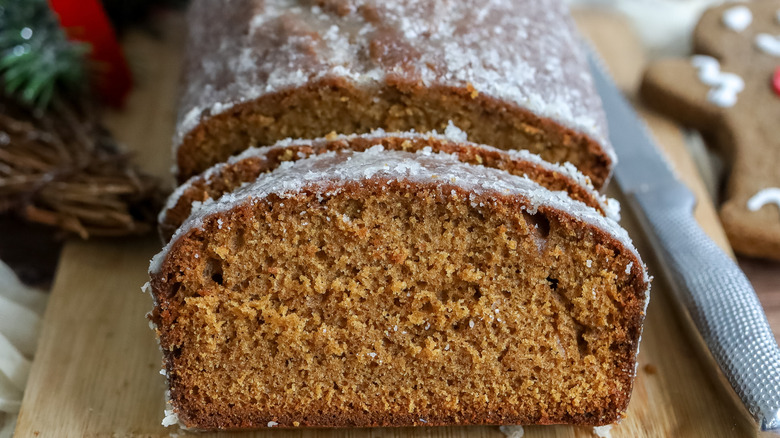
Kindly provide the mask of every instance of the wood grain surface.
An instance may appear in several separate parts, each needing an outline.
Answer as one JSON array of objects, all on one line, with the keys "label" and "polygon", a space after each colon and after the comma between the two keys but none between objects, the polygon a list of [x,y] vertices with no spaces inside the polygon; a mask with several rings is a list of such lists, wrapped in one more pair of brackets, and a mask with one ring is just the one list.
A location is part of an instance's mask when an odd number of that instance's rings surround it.
[{"label": "wood grain surface", "polygon": [[[161,437],[179,433],[177,429],[160,426],[164,406],[164,378],[158,374],[162,358],[144,315],[152,307],[151,299],[139,290],[147,278],[148,261],[161,245],[153,238],[116,241],[70,242],[65,246],[46,315],[43,331],[16,429],[17,437]],[[623,220],[656,277],[642,341],[637,380],[626,420],[612,428],[612,437],[741,437],[757,435],[754,426],[729,395],[731,391],[718,381],[714,366],[696,352],[696,335],[684,328],[640,232],[627,211]],[[181,15],[161,17],[162,39],[135,32],[126,36],[126,50],[132,64],[143,70],[137,72],[138,82],[125,113],[109,115],[111,128],[137,155],[139,162],[157,175],[166,175],[170,164],[170,143],[182,42]],[[611,16],[590,13],[577,16],[582,29],[595,43],[625,90],[632,90],[643,61],[641,46],[623,22]],[[237,435],[249,437],[271,436],[286,437],[502,437],[497,427],[445,427],[435,428],[264,430]],[[728,248],[712,204],[706,203],[706,193],[683,146],[683,139],[675,125],[648,114],[648,122],[674,162],[678,172],[702,199],[696,216],[707,232],[724,248]],[[565,426],[525,427],[525,437],[593,437],[593,429]],[[232,434],[198,434],[199,438]],[[613,184],[611,193],[619,197]]]}]

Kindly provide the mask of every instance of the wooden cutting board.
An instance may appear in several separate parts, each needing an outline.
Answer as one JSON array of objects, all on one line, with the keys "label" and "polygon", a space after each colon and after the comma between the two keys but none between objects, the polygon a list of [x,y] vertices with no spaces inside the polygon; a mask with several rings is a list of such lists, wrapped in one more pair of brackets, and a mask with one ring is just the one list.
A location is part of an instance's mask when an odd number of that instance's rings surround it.
[{"label": "wooden cutting board", "polygon": [[[50,300],[37,353],[16,428],[17,437],[160,437],[178,433],[178,429],[161,427],[164,406],[164,379],[159,373],[162,358],[144,315],[152,307],[151,299],[139,290],[147,278],[148,260],[162,247],[154,237],[132,239],[68,243],[64,249]],[[627,418],[612,429],[612,437],[732,437],[755,436],[757,431],[714,374],[715,367],[696,352],[696,335],[683,327],[639,229],[630,216],[623,220],[656,277],[641,346],[637,379]],[[170,144],[184,27],[180,13],[161,17],[162,38],[137,32],[126,36],[126,53],[136,68],[137,86],[125,112],[108,115],[112,131],[137,154],[138,161],[154,174],[166,175],[170,165]],[[633,91],[643,63],[641,46],[622,20],[601,14],[587,13],[577,16],[582,30],[592,39],[610,65],[620,86]],[[697,210],[697,218],[709,234],[724,248],[729,248],[703,187],[676,127],[650,115],[648,121],[680,173],[703,201]],[[445,437],[502,437],[497,427],[447,427],[439,428],[414,428],[266,431],[247,433],[241,436],[326,437],[344,436]],[[525,427],[525,437],[593,437],[592,428],[564,426]],[[203,438],[222,434],[202,434]]]}]

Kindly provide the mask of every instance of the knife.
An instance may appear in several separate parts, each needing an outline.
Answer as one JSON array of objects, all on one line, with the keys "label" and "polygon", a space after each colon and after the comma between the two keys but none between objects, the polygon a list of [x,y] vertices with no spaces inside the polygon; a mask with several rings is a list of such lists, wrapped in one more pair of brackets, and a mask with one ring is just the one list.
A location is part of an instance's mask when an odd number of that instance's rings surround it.
[{"label": "knife", "polygon": [[696,201],[693,194],[676,176],[656,145],[652,141],[647,129],[612,80],[598,55],[589,49],[589,63],[597,90],[602,100],[607,117],[609,137],[617,154],[619,163],[615,170],[615,178],[628,201],[628,206],[638,217],[652,245],[657,252],[660,264],[677,297],[697,328],[714,359],[749,413],[756,420],[763,431],[780,430],[780,351],[759,301],[749,281],[733,260],[705,234],[692,215]]}]

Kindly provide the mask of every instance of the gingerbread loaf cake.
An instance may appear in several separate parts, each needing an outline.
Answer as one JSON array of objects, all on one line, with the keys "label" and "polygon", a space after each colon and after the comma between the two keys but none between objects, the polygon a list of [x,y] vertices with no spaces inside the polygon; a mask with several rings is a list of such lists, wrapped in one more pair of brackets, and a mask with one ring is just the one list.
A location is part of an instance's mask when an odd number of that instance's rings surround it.
[{"label": "gingerbread loaf cake", "polygon": [[311,155],[346,149],[361,151],[379,145],[388,150],[400,150],[415,152],[428,148],[433,152],[443,152],[454,154],[463,162],[505,170],[513,174],[527,177],[552,191],[565,191],[572,199],[582,202],[615,219],[619,219],[619,204],[596,192],[589,179],[568,163],[561,165],[552,164],[525,150],[500,150],[487,146],[467,142],[465,133],[450,124],[442,135],[435,133],[386,133],[380,130],[368,134],[338,135],[333,134],[324,138],[312,140],[283,140],[271,147],[251,148],[225,162],[216,165],[199,175],[192,177],[171,195],[166,206],[161,212],[158,220],[160,235],[164,242],[168,241],[176,230],[188,218],[193,203],[216,199],[245,183],[253,181],[261,174],[272,171],[285,161],[295,161]]},{"label": "gingerbread loaf cake", "polygon": [[423,149],[414,152],[387,150],[381,144],[363,151],[337,150],[282,164],[253,181],[198,205],[150,267],[150,291],[156,303],[150,316],[164,352],[164,372],[169,382],[171,407],[164,423],[204,429],[481,424],[609,424],[622,417],[630,397],[649,283],[645,268],[627,236],[617,223],[562,191],[551,191],[534,181],[495,168],[465,163],[457,156]]},{"label": "gingerbread loaf cake", "polygon": [[390,131],[444,131],[449,120],[466,132],[472,141],[505,149],[526,149],[553,163],[571,162],[590,178],[597,189],[607,181],[616,158],[606,137],[605,120],[599,99],[593,87],[583,51],[567,9],[562,0],[466,0],[445,3],[408,0],[367,1],[363,0],[194,0],[189,11],[189,43],[174,148],[180,183],[250,146],[271,145],[284,138],[318,138],[334,131],[339,134],[365,133],[378,128]]}]

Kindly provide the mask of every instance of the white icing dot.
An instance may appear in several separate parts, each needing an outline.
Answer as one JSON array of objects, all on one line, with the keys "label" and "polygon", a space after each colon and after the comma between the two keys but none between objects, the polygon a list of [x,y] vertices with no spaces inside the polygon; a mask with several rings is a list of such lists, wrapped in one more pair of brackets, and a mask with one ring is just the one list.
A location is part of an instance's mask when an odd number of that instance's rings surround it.
[{"label": "white icing dot", "polygon": [[721,72],[718,60],[712,57],[704,55],[696,55],[691,58],[692,65],[697,69],[699,78],[704,84],[711,87],[707,95],[707,100],[720,107],[731,107],[735,105],[737,101],[737,95],[745,88],[744,80],[739,76],[733,73]]},{"label": "white icing dot", "polygon": [[[446,7],[418,6],[418,2],[375,2],[382,26],[367,21],[356,6],[362,2],[343,2],[347,7],[343,15],[327,13],[318,7],[294,7],[286,0],[266,0],[252,12],[228,24],[244,32],[221,32],[222,25],[231,15],[213,8],[210,2],[193,2],[190,13],[189,46],[197,49],[186,77],[174,141],[174,148],[204,118],[227,111],[244,102],[335,76],[361,87],[385,83],[389,77],[408,71],[426,87],[441,86],[466,89],[514,104],[589,135],[604,146],[605,152],[615,158],[607,140],[605,120],[587,68],[587,63],[565,2],[527,1],[519,14],[515,1],[507,0],[450,2]],[[385,28],[397,30],[403,44],[411,47],[417,56],[403,59],[404,64],[379,62],[366,53]],[[302,27],[306,32],[279,32],[279,27]]]},{"label": "white icing dot", "polygon": [[473,320],[470,320],[469,323],[469,327],[472,328],[476,325],[475,324]]},{"label": "white icing dot", "polygon": [[588,259],[586,262],[586,266],[590,268],[591,266],[592,268],[592,260]]},{"label": "white icing dot", "polygon": [[267,427],[269,427],[269,428],[277,426],[279,423],[274,421],[270,421],[267,423]]},{"label": "white icing dot", "polygon": [[780,35],[772,35],[765,33],[761,33],[755,36],[755,44],[759,49],[765,53],[773,56],[780,57]]},{"label": "white icing dot", "polygon": [[764,206],[771,203],[776,204],[780,209],[780,188],[767,188],[760,191],[748,200],[747,206],[750,211],[758,211]]},{"label": "white icing dot", "polygon": [[740,32],[746,29],[752,22],[753,16],[749,8],[743,5],[735,6],[724,11],[722,18],[723,24],[728,28],[736,32]]}]

